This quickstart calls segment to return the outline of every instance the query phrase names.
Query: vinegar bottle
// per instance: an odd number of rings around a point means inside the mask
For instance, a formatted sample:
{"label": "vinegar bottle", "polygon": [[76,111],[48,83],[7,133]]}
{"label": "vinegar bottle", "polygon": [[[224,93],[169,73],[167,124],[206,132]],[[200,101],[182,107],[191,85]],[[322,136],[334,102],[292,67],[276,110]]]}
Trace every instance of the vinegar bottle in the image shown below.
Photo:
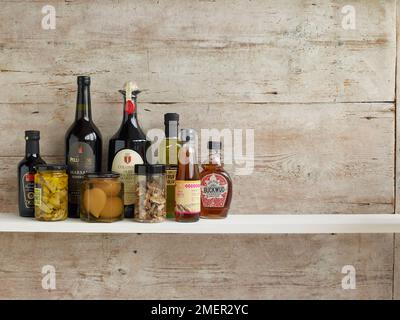
{"label": "vinegar bottle", "polygon": [[179,222],[195,222],[199,220],[200,212],[200,188],[199,171],[196,150],[196,145],[195,140],[196,134],[193,129],[185,129],[181,131],[181,137],[182,145],[179,151],[178,158],[178,167],[175,185],[175,220]]}

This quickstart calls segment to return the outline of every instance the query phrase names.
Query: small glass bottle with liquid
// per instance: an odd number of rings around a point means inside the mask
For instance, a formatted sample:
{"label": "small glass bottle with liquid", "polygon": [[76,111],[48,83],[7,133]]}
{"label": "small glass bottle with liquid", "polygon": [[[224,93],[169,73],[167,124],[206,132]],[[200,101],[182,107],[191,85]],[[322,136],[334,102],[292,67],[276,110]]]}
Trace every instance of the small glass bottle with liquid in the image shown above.
{"label": "small glass bottle with liquid", "polygon": [[178,154],[178,167],[175,185],[175,220],[179,222],[195,222],[199,220],[200,212],[200,183],[198,163],[195,138],[196,138],[196,132],[192,129],[183,129],[181,132],[181,139],[182,145]]}
{"label": "small glass bottle with liquid", "polygon": [[215,218],[213,219],[224,218],[227,216],[232,198],[232,181],[229,175],[224,168],[221,154],[222,144],[220,141],[209,141],[208,145],[209,153],[209,157],[208,162],[202,165],[203,170],[200,175],[201,183],[201,218]]}

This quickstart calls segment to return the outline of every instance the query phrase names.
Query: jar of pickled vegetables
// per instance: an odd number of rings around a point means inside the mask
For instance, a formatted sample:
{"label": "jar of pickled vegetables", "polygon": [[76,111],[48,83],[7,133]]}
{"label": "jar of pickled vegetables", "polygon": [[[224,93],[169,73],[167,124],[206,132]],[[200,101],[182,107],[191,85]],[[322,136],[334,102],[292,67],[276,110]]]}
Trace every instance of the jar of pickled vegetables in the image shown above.
{"label": "jar of pickled vegetables", "polygon": [[140,165],[135,165],[136,193],[136,199],[134,216],[134,220],[140,222],[160,222],[166,220],[166,186],[165,165],[158,165],[142,164]]}
{"label": "jar of pickled vegetables", "polygon": [[107,172],[105,173],[89,173],[85,174],[81,187],[80,212],[80,218],[85,221],[90,222],[111,222],[123,219],[124,213],[123,184],[120,180],[120,174],[113,172]]}
{"label": "jar of pickled vegetables", "polygon": [[56,221],[65,220],[68,215],[68,176],[66,172],[67,168],[65,165],[39,165],[35,167],[36,171],[34,180],[35,184],[34,194],[35,212],[35,217],[37,220],[48,221]]}

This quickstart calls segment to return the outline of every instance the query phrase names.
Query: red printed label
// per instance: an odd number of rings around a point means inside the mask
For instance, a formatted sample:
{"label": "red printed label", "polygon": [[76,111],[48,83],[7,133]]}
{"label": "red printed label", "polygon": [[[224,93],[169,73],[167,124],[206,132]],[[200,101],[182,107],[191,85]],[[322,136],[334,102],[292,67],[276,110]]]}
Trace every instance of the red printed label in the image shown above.
{"label": "red printed label", "polygon": [[227,179],[223,176],[219,174],[208,174],[202,178],[201,183],[201,197],[202,205],[207,208],[224,207],[228,194],[228,183]]}

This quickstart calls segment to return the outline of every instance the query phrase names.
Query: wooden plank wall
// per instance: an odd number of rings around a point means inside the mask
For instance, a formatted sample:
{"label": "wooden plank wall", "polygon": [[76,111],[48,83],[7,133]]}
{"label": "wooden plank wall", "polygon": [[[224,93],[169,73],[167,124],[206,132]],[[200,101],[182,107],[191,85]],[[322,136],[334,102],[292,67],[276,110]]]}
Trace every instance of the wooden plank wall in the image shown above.
{"label": "wooden plank wall", "polygon": [[[2,113],[0,120],[0,212],[16,212],[16,164],[24,153],[23,131],[28,128],[42,131],[41,150],[47,162],[62,159],[64,132],[73,120],[76,90],[76,76],[83,73],[92,75],[92,99],[94,119],[106,141],[117,128],[121,118],[120,98],[117,91],[126,80],[135,80],[145,90],[140,97],[140,120],[144,128],[162,127],[162,113],[173,111],[181,114],[182,126],[200,128],[250,128],[255,130],[255,170],[251,176],[234,176],[235,190],[232,214],[239,213],[394,213],[395,209],[396,71],[396,1],[352,1],[356,14],[356,30],[345,30],[342,25],[344,1],[243,1],[126,0],[82,1],[2,1],[0,16],[0,106]],[[0,239],[0,298],[14,297],[35,298],[200,298],[207,294],[212,298],[392,298],[395,278],[394,235],[314,235],[229,236],[123,235],[33,235],[1,234]],[[42,264],[55,264],[59,277],[58,289],[53,292],[42,291],[40,284]],[[355,265],[358,277],[357,290],[341,290],[341,267],[348,264]],[[42,7],[49,4],[56,8],[57,22],[55,31],[41,29]]]}

